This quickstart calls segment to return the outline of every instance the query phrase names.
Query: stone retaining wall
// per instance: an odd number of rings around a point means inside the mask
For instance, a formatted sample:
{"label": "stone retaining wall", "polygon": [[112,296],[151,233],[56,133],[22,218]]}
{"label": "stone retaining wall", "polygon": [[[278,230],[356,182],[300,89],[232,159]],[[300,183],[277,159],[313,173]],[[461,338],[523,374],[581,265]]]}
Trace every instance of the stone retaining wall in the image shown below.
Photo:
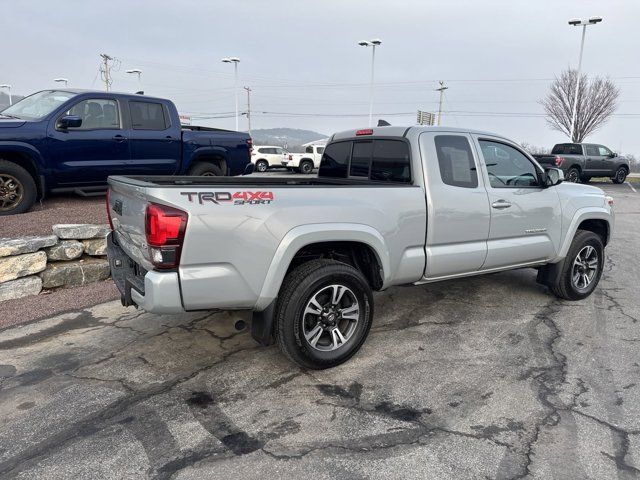
{"label": "stone retaining wall", "polygon": [[59,224],[52,227],[53,234],[44,236],[31,236],[11,239],[7,238],[0,238],[0,301],[19,298],[38,294],[44,289],[60,288],[78,286],[108,278],[110,274],[109,264],[106,258],[106,237],[110,230],[108,225],[78,224]]}

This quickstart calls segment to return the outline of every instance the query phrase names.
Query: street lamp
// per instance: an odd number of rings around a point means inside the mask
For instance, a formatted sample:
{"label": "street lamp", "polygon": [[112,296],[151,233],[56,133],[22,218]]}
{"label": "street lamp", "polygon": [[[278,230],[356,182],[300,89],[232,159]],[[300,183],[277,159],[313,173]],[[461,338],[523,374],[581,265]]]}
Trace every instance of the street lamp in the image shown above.
{"label": "street lamp", "polygon": [[53,80],[55,81],[54,82],[60,83],[64,83],[65,89],[68,85],[68,79],[64,78],[57,78]]}
{"label": "street lamp", "polygon": [[234,85],[235,107],[235,126],[236,132],[239,128],[238,105],[238,64],[240,61],[240,59],[236,57],[226,57],[222,59],[223,63],[234,63]]}
{"label": "street lamp", "polygon": [[138,85],[138,90],[141,91],[142,91],[141,79],[141,75],[143,72],[142,70],[138,69],[129,69],[131,70],[126,70],[125,73],[130,74],[135,74],[137,75]]}
{"label": "street lamp", "polygon": [[0,84],[0,88],[8,90],[9,102],[10,107],[12,104],[12,99],[11,90],[12,86],[8,84],[2,84],[1,86]]}
{"label": "street lamp", "polygon": [[581,69],[582,58],[586,31],[586,27],[590,25],[594,25],[602,21],[602,17],[591,17],[587,20],[577,19],[577,18],[569,20],[568,24],[572,26],[583,26],[579,58],[576,81],[573,107],[572,112],[571,132],[570,141],[573,141],[577,111],[578,95],[580,83]]}
{"label": "street lamp", "polygon": [[381,39],[373,39],[368,41],[362,41],[358,42],[358,45],[366,47],[372,46],[372,57],[371,68],[369,104],[369,126],[372,127],[373,100],[374,84],[374,74],[375,52],[376,46],[381,45]]}

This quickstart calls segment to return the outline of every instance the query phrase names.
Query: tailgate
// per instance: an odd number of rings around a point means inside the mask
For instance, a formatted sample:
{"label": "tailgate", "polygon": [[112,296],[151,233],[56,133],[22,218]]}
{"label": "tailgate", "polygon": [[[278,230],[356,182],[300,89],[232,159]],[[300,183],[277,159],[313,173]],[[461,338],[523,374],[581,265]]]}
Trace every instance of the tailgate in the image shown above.
{"label": "tailgate", "polygon": [[115,240],[130,258],[147,270],[151,270],[153,266],[150,260],[149,251],[147,247],[145,232],[145,213],[148,202],[146,195],[146,188],[127,181],[121,177],[109,177],[109,184],[108,208],[113,225]]}
{"label": "tailgate", "polygon": [[556,165],[556,155],[534,155],[534,158],[537,160],[540,165],[551,166],[555,167]]}

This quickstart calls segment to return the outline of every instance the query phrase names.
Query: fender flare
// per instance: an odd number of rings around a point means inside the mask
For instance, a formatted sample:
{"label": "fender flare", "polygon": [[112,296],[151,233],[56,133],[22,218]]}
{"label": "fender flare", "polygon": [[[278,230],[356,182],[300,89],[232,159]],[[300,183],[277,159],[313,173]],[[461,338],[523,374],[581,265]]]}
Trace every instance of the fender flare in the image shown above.
{"label": "fender flare", "polygon": [[559,261],[565,258],[580,224],[586,220],[603,220],[607,222],[608,227],[608,235],[607,244],[612,236],[613,230],[612,214],[603,207],[583,207],[576,211],[569,225],[557,257],[552,263]]}
{"label": "fender flare", "polygon": [[228,163],[229,157],[229,153],[227,149],[223,147],[211,146],[201,146],[203,147],[198,147],[190,154],[188,162],[186,166],[185,171],[199,161],[199,157],[210,155],[214,155],[222,157],[226,163]]}
{"label": "fender flare", "polygon": [[309,224],[293,228],[286,234],[278,246],[272,260],[264,280],[262,289],[253,310],[261,311],[268,307],[276,298],[291,262],[296,253],[305,246],[316,243],[336,241],[352,241],[366,244],[375,252],[383,273],[383,288],[391,280],[390,254],[383,236],[374,228],[364,224],[342,223],[322,223],[318,224]]}
{"label": "fender flare", "polygon": [[12,141],[2,141],[0,144],[0,157],[3,152],[8,152],[21,154],[26,156],[32,162],[37,174],[41,174],[45,168],[45,163],[43,158],[38,149],[28,143]]}

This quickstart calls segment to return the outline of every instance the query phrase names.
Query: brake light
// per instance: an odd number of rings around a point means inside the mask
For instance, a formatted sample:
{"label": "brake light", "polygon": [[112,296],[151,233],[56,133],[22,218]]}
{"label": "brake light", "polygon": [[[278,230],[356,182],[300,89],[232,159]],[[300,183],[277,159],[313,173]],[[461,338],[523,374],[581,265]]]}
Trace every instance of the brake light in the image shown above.
{"label": "brake light", "polygon": [[106,207],[108,222],[111,230],[114,230],[113,224],[110,211],[110,189],[107,189],[106,198]]}
{"label": "brake light", "polygon": [[289,160],[292,160],[293,158],[291,154],[289,154],[288,157]]}
{"label": "brake light", "polygon": [[356,131],[356,136],[365,135],[371,135],[373,134],[373,130],[369,128],[370,129],[361,129]]}
{"label": "brake light", "polygon": [[248,138],[246,141],[248,148],[248,149],[250,156],[253,152],[253,142],[252,138]]}
{"label": "brake light", "polygon": [[149,204],[146,209],[145,220],[145,230],[147,243],[149,246],[151,261],[156,267],[161,269],[174,268],[178,266],[188,218],[188,214],[181,210],[168,206],[156,204]]}
{"label": "brake light", "polygon": [[564,159],[564,158],[560,156],[556,156],[555,159],[554,163],[556,167],[560,167]]}

